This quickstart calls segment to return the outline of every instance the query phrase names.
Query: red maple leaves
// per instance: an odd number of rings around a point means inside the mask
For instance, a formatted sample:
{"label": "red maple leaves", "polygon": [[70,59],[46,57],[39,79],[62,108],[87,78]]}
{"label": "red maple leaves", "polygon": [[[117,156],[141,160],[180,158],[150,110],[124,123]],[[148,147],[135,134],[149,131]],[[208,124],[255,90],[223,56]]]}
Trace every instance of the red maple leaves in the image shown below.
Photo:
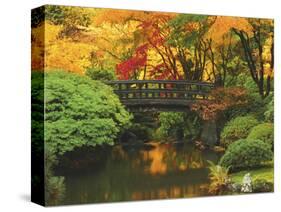
{"label": "red maple leaves", "polygon": [[[145,44],[143,44],[136,49],[134,55],[116,66],[116,71],[119,79],[124,80],[135,78],[135,79],[139,76],[139,72],[143,70],[146,72],[145,76],[147,76],[151,79],[182,79],[181,75],[178,71],[174,61],[175,61],[175,56],[171,49],[166,42],[169,29],[167,28],[166,24],[171,18],[170,16],[159,15],[154,17],[152,17],[151,20],[143,20],[138,26],[138,28],[143,35],[146,40]],[[159,57],[162,61],[156,60],[160,62],[155,64],[148,61],[148,57],[147,53],[149,49],[153,50]]]}
{"label": "red maple leaves", "polygon": [[147,56],[148,44],[144,44],[137,48],[134,55],[128,59],[129,60],[124,61],[116,66],[116,70],[117,74],[118,75],[120,80],[125,80],[129,79],[138,71],[146,65],[147,61]]}

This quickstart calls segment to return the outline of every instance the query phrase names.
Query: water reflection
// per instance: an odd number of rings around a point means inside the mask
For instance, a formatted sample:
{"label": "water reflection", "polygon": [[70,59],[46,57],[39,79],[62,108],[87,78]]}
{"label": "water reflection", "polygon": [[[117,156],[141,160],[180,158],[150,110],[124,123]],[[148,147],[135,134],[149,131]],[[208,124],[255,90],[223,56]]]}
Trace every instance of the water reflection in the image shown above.
{"label": "water reflection", "polygon": [[[101,202],[141,200],[190,197],[207,195],[206,190],[208,186],[208,179],[207,160],[218,161],[218,155],[212,151],[206,150],[202,151],[198,150],[191,144],[162,144],[155,142],[151,142],[142,148],[133,146],[127,147],[118,145],[107,149],[102,153],[106,155],[100,164],[90,165],[82,170],[65,172],[61,166],[60,171],[65,176],[66,190],[64,204],[71,204]],[[73,163],[79,163],[83,156],[74,158]]]}

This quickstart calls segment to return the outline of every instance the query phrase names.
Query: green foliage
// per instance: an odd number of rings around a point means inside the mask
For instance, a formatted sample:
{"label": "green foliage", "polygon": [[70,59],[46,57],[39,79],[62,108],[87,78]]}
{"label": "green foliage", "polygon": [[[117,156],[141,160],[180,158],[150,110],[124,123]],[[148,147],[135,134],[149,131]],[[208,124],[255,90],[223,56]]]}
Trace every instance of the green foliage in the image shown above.
{"label": "green foliage", "polygon": [[227,87],[236,86],[242,87],[246,89],[247,91],[247,99],[248,103],[244,105],[242,106],[244,107],[235,107],[230,109],[225,112],[226,118],[228,120],[232,119],[234,117],[250,114],[254,116],[259,120],[263,120],[264,118],[265,106],[269,101],[269,100],[273,97],[269,96],[264,99],[262,99],[258,91],[257,85],[256,84],[252,79],[250,75],[245,73],[241,73],[236,77],[230,79],[232,80],[227,81],[226,84]]}
{"label": "green foliage", "polygon": [[32,142],[32,150],[33,156],[40,157],[44,150],[43,140],[44,140],[44,109],[44,73],[42,72],[33,72],[31,78],[31,111],[32,109],[31,118]]}
{"label": "green foliage", "polygon": [[46,5],[45,8],[45,19],[50,21],[54,24],[58,25],[59,24],[63,24],[66,16],[65,12],[63,8],[63,7],[55,5]]}
{"label": "green foliage", "polygon": [[[247,68],[247,63],[241,60],[240,55],[233,55],[233,56],[227,64],[226,63],[228,72],[225,77],[224,87],[242,87],[247,89],[248,91],[248,86],[245,87],[246,82],[247,80],[247,85],[253,86],[251,85],[250,85],[252,80],[250,75],[248,72]],[[234,48],[234,51],[238,49],[236,48],[238,47]],[[233,34],[233,32],[229,33],[232,34]],[[233,36],[234,38],[236,37],[234,36]]]}
{"label": "green foliage", "polygon": [[243,178],[245,175],[246,174],[250,172],[250,173],[254,182],[255,179],[264,179],[268,181],[273,183],[274,181],[274,165],[272,161],[265,163],[265,166],[258,168],[236,172],[231,174],[231,180],[235,183],[242,183],[243,179]]}
{"label": "green foliage", "polygon": [[274,125],[271,123],[263,123],[258,125],[254,127],[253,127],[248,136],[247,139],[256,139],[261,140],[273,146],[274,136]]}
{"label": "green foliage", "polygon": [[[140,112],[134,112],[133,115],[134,116],[131,122],[132,122],[131,126],[125,130],[120,138],[121,138],[122,142],[126,142],[126,140],[135,139],[135,141],[139,141],[143,142],[155,139],[154,135],[153,135],[155,130],[158,126],[156,120],[158,116],[158,113],[150,112],[146,113]],[[126,137],[126,136],[130,135],[131,137],[130,138]]]}
{"label": "green foliage", "polygon": [[231,181],[238,185],[242,183],[243,181],[243,177],[246,175],[244,174],[250,173],[250,174],[252,178],[252,182],[253,192],[268,192],[273,191],[274,175],[274,169],[273,164],[272,162],[268,162],[264,167],[254,169],[236,172],[231,174]]}
{"label": "green foliage", "polygon": [[161,112],[159,116],[160,126],[160,131],[163,135],[164,136],[173,136],[178,134],[180,132],[178,131],[183,131],[184,125],[184,121],[183,114],[178,112]]}
{"label": "green foliage", "polygon": [[246,108],[247,108],[248,113],[252,114],[254,116],[259,120],[263,121],[264,119],[264,115],[266,103],[266,99],[262,99],[259,93],[255,92],[249,92],[248,95],[248,100],[249,102]]}
{"label": "green foliage", "polygon": [[33,72],[31,78],[31,111],[32,109],[31,118],[31,143],[32,175],[32,179],[31,181],[33,197],[36,201],[41,202],[44,196],[44,170],[42,170],[42,162],[44,159],[44,100],[44,72]]}
{"label": "green foliage", "polygon": [[242,73],[241,73],[233,80],[228,82],[227,86],[233,86],[233,85],[245,88],[246,89],[251,93],[256,92],[257,94],[258,90],[258,89],[255,82],[253,80],[249,73],[245,72]]}
{"label": "green foliage", "polygon": [[31,24],[32,22],[32,27],[35,27],[39,25],[42,21],[46,20],[50,21],[54,24],[57,25],[64,24],[69,26],[72,25],[88,26],[90,24],[91,20],[89,14],[88,14],[81,8],[69,7],[65,6],[53,5],[46,5],[32,10],[32,17]]}
{"label": "green foliage", "polygon": [[152,130],[148,127],[141,123],[133,123],[129,129],[128,128],[128,132],[130,132],[134,134],[138,140],[145,141],[149,141],[147,140],[151,139]]}
{"label": "green foliage", "polygon": [[195,138],[199,136],[200,132],[200,127],[201,125],[200,120],[197,114],[192,112],[187,113],[175,112],[164,112],[160,113],[159,118],[160,127],[157,133],[160,137],[164,138],[171,137],[179,139],[186,138]]}
{"label": "green foliage", "polygon": [[229,173],[228,175],[229,169],[219,165],[217,165],[210,161],[208,161],[209,165],[209,167],[208,167],[210,172],[209,174],[209,178],[211,182],[209,188],[209,193],[212,194],[217,195],[225,193],[230,182]]}
{"label": "green foliage", "polygon": [[223,129],[222,133],[221,134],[221,143],[225,146],[227,146],[233,142],[239,139],[246,138],[248,135],[251,129],[258,124],[258,122],[253,116],[249,115],[247,116],[240,116],[233,119],[228,122]]}
{"label": "green foliage", "polygon": [[[194,46],[194,42],[198,41],[198,36],[203,35],[202,31],[205,29],[206,32],[207,28],[207,16],[199,15],[180,14],[170,21],[169,22],[169,26],[170,26],[172,30],[167,40],[167,43],[172,46],[188,47],[189,48]],[[194,30],[190,31],[186,30],[186,24],[191,23],[193,22],[200,22],[200,29],[198,30]]]}
{"label": "green foliage", "polygon": [[273,95],[269,95],[269,96],[263,99],[260,95],[256,84],[252,79],[252,78],[249,74],[241,73],[236,77],[235,77],[230,81],[225,83],[227,87],[233,86],[237,86],[245,88],[247,91],[247,99],[248,103],[244,105],[242,106],[244,107],[238,107],[230,108],[229,110],[225,111],[225,118],[228,120],[232,119],[233,117],[242,116],[249,114],[253,115],[253,116],[259,120],[263,121],[265,116],[264,114],[267,109],[267,106],[272,99]]}
{"label": "green foliage", "polygon": [[55,153],[62,154],[75,148],[85,145],[93,146],[100,145],[105,143],[112,144],[117,135],[120,130],[128,125],[131,117],[121,104],[117,96],[115,95],[110,87],[98,81],[94,81],[82,76],[75,74],[67,73],[63,71],[53,71],[45,74],[46,79],[45,84],[45,140],[48,147],[54,150]]}
{"label": "green foliage", "polygon": [[272,160],[273,156],[270,145],[260,140],[250,140],[243,139],[236,141],[230,145],[221,159],[219,163],[221,166],[228,167],[232,170],[246,169],[250,168],[259,167],[263,165],[263,163]]}
{"label": "green foliage", "polygon": [[274,101],[273,99],[267,104],[266,109],[266,111],[264,113],[265,121],[267,121],[273,123],[274,121]]}
{"label": "green foliage", "polygon": [[273,192],[274,190],[274,184],[272,182],[268,181],[265,179],[258,179],[260,178],[253,180],[253,192],[257,193],[268,192]]}
{"label": "green foliage", "polygon": [[92,68],[90,69],[88,69],[85,74],[89,77],[94,80],[107,81],[115,80],[116,78],[116,76],[114,70],[104,70]]}

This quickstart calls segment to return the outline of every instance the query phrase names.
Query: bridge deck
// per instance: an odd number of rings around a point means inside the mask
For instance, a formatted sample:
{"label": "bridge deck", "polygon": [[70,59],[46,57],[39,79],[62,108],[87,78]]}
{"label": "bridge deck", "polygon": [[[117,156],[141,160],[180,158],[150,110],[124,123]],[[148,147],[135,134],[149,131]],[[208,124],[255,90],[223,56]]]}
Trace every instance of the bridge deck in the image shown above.
{"label": "bridge deck", "polygon": [[118,81],[111,81],[107,84],[111,85],[123,104],[128,107],[142,107],[144,106],[148,108],[151,107],[165,107],[169,108],[173,107],[185,107],[195,102],[195,101],[207,99],[209,98],[209,92],[214,88],[214,84],[205,82],[199,82],[180,80],[122,80]]}

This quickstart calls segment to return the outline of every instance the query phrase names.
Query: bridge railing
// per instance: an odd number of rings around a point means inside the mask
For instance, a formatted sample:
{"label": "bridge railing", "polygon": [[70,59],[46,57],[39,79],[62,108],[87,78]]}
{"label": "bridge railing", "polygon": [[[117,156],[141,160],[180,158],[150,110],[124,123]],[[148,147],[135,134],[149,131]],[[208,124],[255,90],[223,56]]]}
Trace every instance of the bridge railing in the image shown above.
{"label": "bridge railing", "polygon": [[122,80],[118,81],[111,81],[107,83],[113,87],[114,91],[119,97],[121,100],[138,99],[184,99],[188,100],[199,99],[207,99],[210,91],[214,86],[214,84],[205,82],[198,82],[182,80]]}

